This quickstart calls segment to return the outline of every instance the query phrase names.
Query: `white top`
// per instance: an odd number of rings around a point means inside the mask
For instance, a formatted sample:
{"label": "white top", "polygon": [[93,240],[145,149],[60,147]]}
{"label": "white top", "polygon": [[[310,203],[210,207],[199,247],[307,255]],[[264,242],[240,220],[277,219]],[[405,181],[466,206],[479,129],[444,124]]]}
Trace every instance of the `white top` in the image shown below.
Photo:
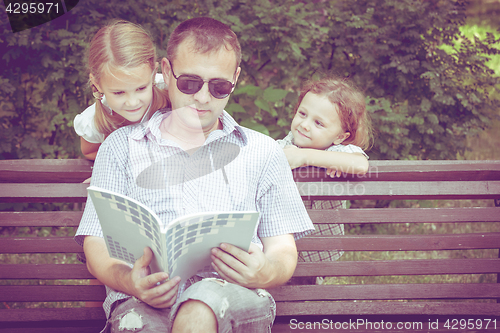
{"label": "white top", "polygon": [[[95,115],[95,102],[81,113],[76,116],[74,120],[74,127],[77,134],[85,139],[88,143],[102,143],[105,138],[104,134],[99,132],[96,127],[94,119]],[[158,72],[155,76],[155,83],[158,88],[162,89],[166,89],[166,85],[163,79],[163,75]],[[109,109],[109,106],[106,101],[105,95],[101,101],[104,107]],[[149,109],[145,112],[145,116],[148,113]],[[140,122],[147,120],[143,118]]]}
{"label": "white top", "polygon": [[[327,151],[334,151],[338,152],[355,153],[359,153],[363,154],[368,160],[369,157],[361,148],[355,145],[350,144],[346,145],[338,144],[340,145],[333,145],[324,150]],[[290,131],[288,135],[284,138],[277,141],[281,148],[283,148],[288,145],[293,145],[295,146],[293,139],[293,135],[291,131]]]}

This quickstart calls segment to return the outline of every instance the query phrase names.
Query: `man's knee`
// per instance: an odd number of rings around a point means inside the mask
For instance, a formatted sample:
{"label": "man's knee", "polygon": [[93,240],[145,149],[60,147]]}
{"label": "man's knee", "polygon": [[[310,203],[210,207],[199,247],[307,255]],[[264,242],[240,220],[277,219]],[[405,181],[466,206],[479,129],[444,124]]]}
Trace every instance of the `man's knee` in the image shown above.
{"label": "man's knee", "polygon": [[178,315],[182,313],[191,315],[192,314],[209,315],[214,316],[213,312],[210,307],[203,302],[198,300],[196,300],[190,299],[182,303],[178,311]]}
{"label": "man's knee", "polygon": [[205,332],[217,332],[217,319],[211,308],[203,302],[197,300],[189,299],[181,304],[175,317],[172,332],[185,332],[196,331],[198,328]]}

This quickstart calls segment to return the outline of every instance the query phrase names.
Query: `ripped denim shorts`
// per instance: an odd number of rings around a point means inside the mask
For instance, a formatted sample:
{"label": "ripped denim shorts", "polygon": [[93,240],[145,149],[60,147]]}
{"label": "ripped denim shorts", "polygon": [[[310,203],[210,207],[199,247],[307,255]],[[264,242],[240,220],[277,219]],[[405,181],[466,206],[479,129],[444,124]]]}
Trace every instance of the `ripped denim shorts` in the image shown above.
{"label": "ripped denim shorts", "polygon": [[218,324],[218,332],[241,332],[249,333],[254,332],[258,333],[271,332],[271,327],[275,317],[276,311],[274,299],[265,289],[249,289],[219,279],[209,278],[202,279],[201,277],[195,276],[187,281],[188,286],[171,308],[163,309],[156,309],[144,303],[133,297],[127,299],[118,304],[112,312],[104,331],[116,333],[131,332],[170,332],[177,310],[183,302],[191,299],[202,301],[210,307],[216,316]]}

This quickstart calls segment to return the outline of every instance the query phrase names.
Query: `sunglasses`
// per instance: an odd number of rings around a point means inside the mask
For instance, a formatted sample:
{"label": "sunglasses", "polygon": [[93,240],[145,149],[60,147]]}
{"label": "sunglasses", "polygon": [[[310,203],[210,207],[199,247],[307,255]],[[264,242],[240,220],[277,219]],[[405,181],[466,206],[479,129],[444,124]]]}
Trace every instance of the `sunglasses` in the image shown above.
{"label": "sunglasses", "polygon": [[[204,80],[200,77],[195,75],[189,75],[183,74],[177,77],[173,71],[172,63],[168,59],[170,66],[171,70],[174,77],[177,81],[177,87],[182,93],[190,95],[194,94],[201,90],[205,82],[208,82],[209,91],[214,98],[219,99],[223,99],[230,95],[234,87],[234,83],[224,79],[216,78],[208,80]],[[236,74],[236,71],[233,78]]]}

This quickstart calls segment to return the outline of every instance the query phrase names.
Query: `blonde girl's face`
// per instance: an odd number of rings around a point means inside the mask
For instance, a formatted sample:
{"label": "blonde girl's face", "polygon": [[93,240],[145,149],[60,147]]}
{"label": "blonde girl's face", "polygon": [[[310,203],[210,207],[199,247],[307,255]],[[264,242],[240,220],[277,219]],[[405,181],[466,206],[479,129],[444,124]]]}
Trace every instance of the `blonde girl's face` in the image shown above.
{"label": "blonde girl's face", "polygon": [[112,110],[132,122],[139,122],[149,107],[152,100],[153,92],[152,88],[155,71],[152,70],[149,64],[144,64],[130,70],[126,73],[119,71],[108,73],[104,73],[98,85],[91,74],[91,81],[97,88],[101,92],[105,95],[107,103]]}
{"label": "blonde girl's face", "polygon": [[336,145],[341,143],[351,135],[342,129],[341,122],[338,113],[338,109],[337,105],[331,103],[326,96],[314,94],[309,91],[304,97],[299,106],[292,122],[291,129],[294,139],[294,144],[301,148],[326,149],[334,144]]}

